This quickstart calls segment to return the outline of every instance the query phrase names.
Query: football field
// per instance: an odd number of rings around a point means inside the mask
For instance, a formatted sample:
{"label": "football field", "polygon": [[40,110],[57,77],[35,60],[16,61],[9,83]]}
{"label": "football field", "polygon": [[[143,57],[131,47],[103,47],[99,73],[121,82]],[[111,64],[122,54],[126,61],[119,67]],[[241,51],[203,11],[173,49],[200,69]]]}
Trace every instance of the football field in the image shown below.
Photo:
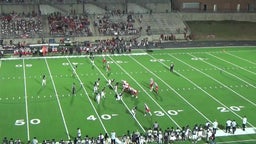
{"label": "football field", "polygon": [[[204,124],[208,121],[212,123],[217,119],[219,129],[216,135],[216,141],[220,143],[256,143],[256,137],[256,64],[256,47],[223,47],[221,48],[207,48],[165,49],[149,51],[137,50],[129,54],[106,55],[106,60],[110,67],[109,72],[102,62],[103,55],[95,55],[94,64],[88,56],[62,56],[22,58],[6,58],[0,60],[0,138],[7,137],[21,140],[25,142],[36,137],[40,141],[47,139],[65,140],[74,139],[77,135],[77,128],[81,128],[82,136],[96,137],[101,133],[106,134],[115,131],[119,137],[127,133],[127,129],[131,132],[136,131],[143,133],[153,126],[153,122],[158,122],[163,131],[169,127],[180,128],[189,125],[192,129],[195,124]],[[123,93],[121,100],[116,100],[116,92],[108,86],[108,80],[114,79],[113,86],[118,82],[118,94],[123,90],[122,81],[126,81],[133,89],[138,91],[138,99],[127,92]],[[226,119],[236,120],[238,127],[237,132],[233,134],[224,133]],[[105,87],[105,96],[98,104],[94,90],[94,83],[99,79],[99,92]],[[159,87],[158,92],[151,91],[149,86],[151,77]],[[248,120],[245,131],[241,131],[242,119],[245,115]],[[152,115],[145,115],[145,103],[150,108]],[[46,85],[42,85],[42,75],[46,75]],[[136,115],[132,116],[131,109],[137,107]],[[170,64],[174,64],[174,70],[170,73]],[[76,92],[72,95],[72,87],[73,83]]]}

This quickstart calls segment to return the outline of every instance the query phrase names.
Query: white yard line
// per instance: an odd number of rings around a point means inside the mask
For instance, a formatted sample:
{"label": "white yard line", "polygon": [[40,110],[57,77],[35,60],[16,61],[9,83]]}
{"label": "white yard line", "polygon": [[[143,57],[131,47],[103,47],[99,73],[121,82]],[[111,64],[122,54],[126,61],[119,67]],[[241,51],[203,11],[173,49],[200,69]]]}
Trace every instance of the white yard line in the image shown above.
{"label": "white yard line", "polygon": [[[188,101],[180,94],[173,88],[167,83],[157,75],[142,64],[139,62],[134,58],[130,56],[133,60],[145,69],[150,73],[156,77],[161,81],[169,88],[175,93],[190,106],[203,117],[208,121],[211,122],[211,120],[209,119],[194,106]],[[154,59],[156,59],[156,58],[150,55],[147,55]]]}
{"label": "white yard line", "polygon": [[[213,67],[217,68],[217,69],[230,75],[234,77],[247,84],[254,88],[256,88],[256,86],[255,86],[252,84],[240,78],[233,74],[226,71],[225,70],[214,65],[205,61],[201,61],[207,64],[212,66]],[[197,57],[193,55],[188,53],[188,55],[192,56],[193,57]]]}
{"label": "white yard line", "polygon": [[61,106],[57,90],[56,89],[55,83],[52,76],[48,63],[45,57],[45,62],[49,73],[50,75],[50,76],[53,86],[55,93],[56,98],[58,103],[59,108],[62,118],[63,123],[65,128],[66,134],[68,139],[70,139],[70,135],[68,130],[65,118],[63,113],[62,106]]}
{"label": "white yard line", "polygon": [[0,62],[0,68],[1,70],[2,61],[1,59]]}
{"label": "white yard line", "polygon": [[209,53],[207,53],[207,54],[212,56],[220,60],[232,65],[241,69],[243,69],[243,70],[248,72],[254,75],[256,75],[256,73],[246,69],[240,66],[230,62],[221,58]]}
{"label": "white yard line", "polygon": [[[124,104],[126,108],[134,119],[143,131],[144,132],[146,132],[142,125],[141,124],[137,119],[135,116],[134,117],[131,111],[127,105],[123,100],[122,98],[121,100],[123,104]],[[98,67],[95,65],[95,67],[101,74],[105,79],[107,82],[108,80]],[[117,92],[116,94],[118,94]]]}
{"label": "white yard line", "polygon": [[[242,117],[233,111],[228,107],[213,96],[199,86],[195,83],[187,78],[184,79],[186,79],[199,89],[209,96],[214,100],[220,104],[227,109],[231,110],[229,111],[231,112],[235,115],[241,119],[242,119]],[[186,65],[192,68],[208,77],[217,82],[223,86],[227,88],[233,92],[237,94],[239,94],[229,88],[225,85],[217,80],[213,78],[207,74],[190,65],[183,61],[169,54],[169,56],[170,56],[181,62]],[[241,98],[244,98],[248,102],[254,105],[255,107],[255,103],[254,103],[247,99],[242,96]],[[254,126],[250,123],[248,122],[249,125],[253,127],[256,127]],[[180,72],[179,74],[181,75]]]}
{"label": "white yard line", "polygon": [[23,72],[24,84],[24,88],[25,102],[26,117],[26,124],[27,128],[26,126],[27,130],[27,139],[30,140],[30,134],[29,123],[30,125],[29,120],[28,108],[27,91],[26,80],[26,76],[25,63],[23,58]]}
{"label": "white yard line", "polygon": [[109,134],[103,122],[96,109],[91,100],[87,91],[84,86],[82,81],[76,71],[75,71],[73,66],[72,65],[72,64],[68,58],[67,56],[66,58],[67,60],[72,69],[72,70],[75,74],[81,85],[85,93],[86,94],[89,101],[92,107],[100,122],[105,132],[105,133]]}
{"label": "white yard line", "polygon": [[[209,96],[215,101],[227,109],[229,109],[230,111],[230,108],[228,107],[220,101],[217,99],[212,95],[206,91],[201,87],[191,80],[185,76],[180,73],[176,71],[175,72],[180,76],[192,84],[203,92]],[[231,112],[235,115],[241,119],[242,119],[242,117],[233,111],[232,110],[229,112]],[[169,66],[165,64],[162,62],[160,62],[161,64],[168,68]],[[250,124],[253,128],[254,126],[248,122],[248,124]],[[156,58],[150,55],[151,57],[155,59]]]}
{"label": "white yard line", "polygon": [[250,103],[254,106],[256,106],[256,104],[245,97],[232,89],[228,86],[219,81],[211,76],[198,69],[183,61],[179,59],[174,56],[169,54],[169,56],[170,56],[181,62],[186,65],[199,72],[206,76],[214,81],[218,83],[229,90],[237,95],[246,101]]}
{"label": "white yard line", "polygon": [[137,81],[125,70],[117,63],[115,62],[117,61],[113,60],[110,56],[109,58],[123,71],[137,84],[148,96],[160,109],[164,112],[167,117],[168,115],[168,117],[177,127],[181,128],[181,126],[167,113],[158,102],[153,99],[150,95]]}
{"label": "white yard line", "polygon": [[246,59],[240,57],[230,53],[231,52],[226,52],[226,54],[227,54],[234,57],[239,59],[250,63],[251,64],[256,65],[256,63]]}

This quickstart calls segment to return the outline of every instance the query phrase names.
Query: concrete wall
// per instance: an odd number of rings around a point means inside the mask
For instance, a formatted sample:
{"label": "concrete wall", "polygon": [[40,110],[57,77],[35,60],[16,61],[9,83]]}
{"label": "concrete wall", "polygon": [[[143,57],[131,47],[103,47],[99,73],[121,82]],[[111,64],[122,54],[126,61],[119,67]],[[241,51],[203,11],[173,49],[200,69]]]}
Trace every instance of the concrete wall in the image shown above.
{"label": "concrete wall", "polygon": [[[217,12],[236,12],[238,8],[238,4],[239,6],[239,11],[247,12],[250,11],[256,11],[256,1],[254,0],[173,0],[174,9],[181,11],[192,11],[190,10],[197,11],[205,11],[210,12],[214,11],[214,5]],[[200,3],[200,8],[198,9],[184,9],[183,7],[183,3],[193,3],[195,2]]]}
{"label": "concrete wall", "polygon": [[18,13],[22,13],[24,12],[25,14],[30,13],[33,11],[36,12],[38,12],[38,5],[17,5],[11,4],[13,5],[0,5],[0,12],[3,13],[12,13],[14,11]]}
{"label": "concrete wall", "polygon": [[145,6],[146,8],[151,9],[153,13],[159,13],[168,12],[166,11],[170,12],[171,10],[171,3],[147,3]]}
{"label": "concrete wall", "polygon": [[180,13],[180,15],[183,21],[206,21],[213,20],[217,21],[230,20],[241,21],[245,21],[256,22],[256,14],[254,13]]}

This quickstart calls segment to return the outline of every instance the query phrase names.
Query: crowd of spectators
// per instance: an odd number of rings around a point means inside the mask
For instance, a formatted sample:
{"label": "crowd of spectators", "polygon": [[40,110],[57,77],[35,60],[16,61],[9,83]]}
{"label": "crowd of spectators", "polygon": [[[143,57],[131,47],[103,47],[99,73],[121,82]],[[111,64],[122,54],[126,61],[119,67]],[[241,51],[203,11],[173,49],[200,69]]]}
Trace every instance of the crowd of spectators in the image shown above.
{"label": "crowd of spectators", "polygon": [[25,14],[26,13],[18,13],[14,12],[7,14],[5,14],[3,13],[0,18],[1,18],[1,34],[3,38],[15,37],[16,38],[29,38],[37,36],[41,34],[42,32],[43,27],[42,25],[41,18],[38,14],[38,13],[33,11],[33,12]]}
{"label": "crowd of spectators", "polygon": [[[115,139],[115,143],[135,144],[156,143],[163,143],[165,144],[174,143],[178,141],[189,141],[192,143],[196,143],[200,141],[203,141],[210,144],[214,144],[215,142],[215,134],[212,127],[210,125],[200,124],[196,124],[191,127],[191,126],[187,125],[180,128],[169,127],[163,130],[157,122],[155,122],[152,127],[147,129],[146,133],[142,133],[138,131],[133,131],[127,130],[127,132],[117,138],[115,132],[111,132],[110,135],[101,133],[97,136],[93,137],[86,135],[82,136],[80,128],[77,135],[77,136],[72,139],[65,141],[67,140],[57,140],[53,139],[49,140],[44,140],[39,143],[46,144],[107,144],[113,142],[113,139]],[[20,138],[15,140],[13,138],[7,139],[5,136],[2,142],[4,144],[21,144]],[[32,140],[27,142],[29,144],[36,144],[39,142],[38,141],[35,136]]]}
{"label": "crowd of spectators", "polygon": [[[116,10],[114,11],[110,11],[110,13],[107,13],[101,16],[97,16],[97,17],[94,21],[94,27],[98,30],[100,34],[109,35],[134,35],[139,34],[139,29],[134,27],[134,24],[135,20],[132,13],[130,13],[126,15],[123,14],[125,13],[121,13],[121,11]],[[124,16],[126,16],[126,19],[123,19]]]}
{"label": "crowd of spectators", "polygon": [[90,21],[88,17],[84,15],[78,15],[72,14],[68,15],[64,15],[59,12],[53,12],[55,13],[51,13],[48,17],[48,21],[49,25],[50,35],[55,36],[61,36],[65,35],[72,36],[92,36],[92,33],[89,27],[90,23]]}
{"label": "crowd of spectators", "polygon": [[[97,136],[91,137],[85,134],[85,135],[81,134],[83,133],[81,129],[77,127],[77,134],[74,138],[67,140],[58,140],[60,141],[54,139],[50,140],[44,140],[39,143],[46,144],[117,144],[115,143],[122,144],[120,143],[129,144],[145,144],[149,143],[168,144],[172,144],[178,141],[182,142],[184,141],[188,141],[192,143],[197,143],[201,141],[208,144],[215,144],[216,133],[218,129],[222,130],[227,133],[234,134],[238,126],[234,119],[233,121],[228,118],[225,124],[226,128],[218,124],[217,120],[213,121],[212,123],[208,121],[204,124],[195,124],[191,126],[189,125],[184,126],[180,127],[168,127],[163,129],[156,120],[152,126],[148,128],[145,132],[133,131],[127,130],[127,133],[121,134],[117,137],[116,132],[112,130],[109,134],[107,133],[101,133]],[[24,143],[20,139],[16,139],[4,137],[1,144],[19,144]],[[244,132],[247,124],[247,118],[245,115],[242,119],[241,128]],[[35,136],[32,140],[27,142],[27,144],[38,144],[38,140]]]}

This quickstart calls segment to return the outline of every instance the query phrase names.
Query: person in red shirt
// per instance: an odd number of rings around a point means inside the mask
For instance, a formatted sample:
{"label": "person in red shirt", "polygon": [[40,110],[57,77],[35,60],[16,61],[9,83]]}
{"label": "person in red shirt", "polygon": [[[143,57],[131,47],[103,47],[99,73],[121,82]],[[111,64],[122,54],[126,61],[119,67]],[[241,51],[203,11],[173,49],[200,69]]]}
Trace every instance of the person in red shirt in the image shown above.
{"label": "person in red shirt", "polygon": [[151,91],[153,90],[154,82],[153,78],[150,78],[150,86],[149,84],[150,88],[150,92]]}
{"label": "person in red shirt", "polygon": [[144,103],[145,109],[145,113],[144,115],[145,117],[148,113],[151,117],[152,115],[152,114],[149,107],[148,107],[146,103]]}
{"label": "person in red shirt", "polygon": [[102,60],[103,64],[103,68],[107,67],[106,66],[107,61],[106,60],[105,56],[104,55]]}
{"label": "person in red shirt", "polygon": [[154,92],[158,93],[159,87],[157,83],[155,81],[154,85],[155,87],[154,88]]}

